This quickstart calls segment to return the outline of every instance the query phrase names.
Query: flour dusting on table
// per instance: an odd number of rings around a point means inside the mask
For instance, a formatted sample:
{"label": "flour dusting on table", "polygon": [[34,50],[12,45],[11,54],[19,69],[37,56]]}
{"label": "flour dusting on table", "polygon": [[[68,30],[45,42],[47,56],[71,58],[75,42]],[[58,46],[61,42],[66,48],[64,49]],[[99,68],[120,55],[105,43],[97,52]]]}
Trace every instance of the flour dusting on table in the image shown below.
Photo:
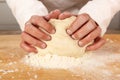
{"label": "flour dusting on table", "polygon": [[[66,69],[71,71],[75,73],[76,74],[85,75],[83,76],[93,75],[89,77],[93,77],[95,76],[96,78],[96,74],[101,76],[102,74],[101,80],[104,76],[105,80],[107,80],[108,77],[105,76],[107,76],[118,79],[120,79],[120,46],[115,43],[113,43],[115,42],[108,39],[106,44],[100,49],[96,51],[92,52],[86,54],[81,57],[78,58],[70,57],[63,56],[53,55],[48,54],[44,56],[38,56],[35,54],[30,54],[26,56],[23,60],[24,63],[36,68],[40,68],[55,69]],[[114,52],[116,49],[116,53]],[[116,76],[113,76],[114,75]]]}

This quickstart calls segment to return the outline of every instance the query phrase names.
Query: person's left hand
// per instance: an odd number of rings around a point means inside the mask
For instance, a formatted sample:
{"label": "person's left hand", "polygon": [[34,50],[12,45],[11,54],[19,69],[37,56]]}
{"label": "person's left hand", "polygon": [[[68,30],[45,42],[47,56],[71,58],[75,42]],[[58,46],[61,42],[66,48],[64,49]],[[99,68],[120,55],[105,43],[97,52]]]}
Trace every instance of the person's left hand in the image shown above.
{"label": "person's left hand", "polygon": [[95,50],[99,48],[103,45],[104,45],[105,41],[106,40],[102,38],[101,35],[101,29],[97,23],[87,14],[74,15],[68,12],[64,12],[59,15],[59,19],[64,19],[72,16],[76,16],[77,17],[76,19],[68,29],[66,30],[67,32],[73,39],[78,40],[78,44],[81,48],[82,47],[91,42],[94,41],[91,45],[87,46],[86,50]]}

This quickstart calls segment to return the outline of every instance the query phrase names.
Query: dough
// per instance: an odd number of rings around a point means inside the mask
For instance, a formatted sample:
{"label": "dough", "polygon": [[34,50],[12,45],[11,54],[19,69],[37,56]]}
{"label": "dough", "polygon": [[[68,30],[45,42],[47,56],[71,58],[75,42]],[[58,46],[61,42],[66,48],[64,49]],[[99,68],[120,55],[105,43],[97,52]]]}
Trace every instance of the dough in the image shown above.
{"label": "dough", "polygon": [[72,16],[72,17],[62,20],[52,19],[49,21],[56,29],[56,33],[51,35],[52,36],[52,40],[50,41],[46,41],[47,45],[47,48],[45,49],[36,48],[38,49],[38,55],[42,56],[48,54],[52,54],[61,56],[65,56],[78,57],[84,54],[85,51],[85,47],[80,47],[78,46],[78,42],[77,40],[73,40],[66,32],[66,30],[76,18],[77,17]]}

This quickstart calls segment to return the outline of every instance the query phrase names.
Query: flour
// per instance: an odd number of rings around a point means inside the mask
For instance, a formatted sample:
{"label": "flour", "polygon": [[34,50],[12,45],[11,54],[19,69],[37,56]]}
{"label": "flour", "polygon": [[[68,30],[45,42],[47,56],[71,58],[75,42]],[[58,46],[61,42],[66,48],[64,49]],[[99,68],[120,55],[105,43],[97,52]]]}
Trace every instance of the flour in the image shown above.
{"label": "flour", "polygon": [[0,72],[4,75],[10,73],[14,73],[16,71],[12,70],[0,70]]}

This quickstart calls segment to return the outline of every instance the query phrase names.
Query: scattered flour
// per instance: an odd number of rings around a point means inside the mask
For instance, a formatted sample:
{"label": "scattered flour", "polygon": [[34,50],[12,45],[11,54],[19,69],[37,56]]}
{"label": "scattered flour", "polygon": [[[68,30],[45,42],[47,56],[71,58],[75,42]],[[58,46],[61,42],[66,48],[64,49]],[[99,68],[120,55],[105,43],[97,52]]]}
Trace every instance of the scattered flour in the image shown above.
{"label": "scattered flour", "polygon": [[79,58],[70,57],[62,56],[48,54],[44,56],[39,56],[35,54],[31,54],[27,55],[26,56],[22,61],[27,64],[37,68],[46,68],[51,69],[49,68],[62,69],[71,69],[77,67],[86,69],[90,70],[88,69],[94,69],[96,67],[101,66],[105,66],[105,63],[110,62],[111,60],[111,62],[116,60],[119,59],[120,55],[118,54],[110,54],[104,53],[106,54],[102,53],[101,54],[97,53],[99,54],[93,53],[88,53],[90,54],[85,54],[85,55]]}
{"label": "scattered flour", "polygon": [[4,75],[5,74],[12,73],[16,72],[13,70],[0,70],[0,72]]}
{"label": "scattered flour", "polygon": [[[29,54],[25,56],[22,60],[22,62],[36,68],[54,69],[64,69],[72,71],[74,73],[79,76],[79,74],[84,75],[93,75],[91,76],[96,77],[96,74],[99,75],[99,76],[97,76],[100,80],[104,78],[104,80],[109,80],[111,78],[118,80],[120,79],[120,66],[119,68],[120,62],[120,55],[119,48],[120,50],[120,45],[115,44],[114,41],[108,40],[106,44],[100,49],[96,51],[87,53],[82,56],[77,58],[73,57],[62,56],[56,55],[47,54],[43,56],[42,56],[35,54]],[[115,64],[111,66],[110,66],[111,64]],[[105,76],[109,76],[109,78],[107,77]],[[99,77],[100,76],[103,75],[101,76],[103,77]],[[116,53],[115,51],[116,49]],[[118,49],[118,53],[117,51]]]}

